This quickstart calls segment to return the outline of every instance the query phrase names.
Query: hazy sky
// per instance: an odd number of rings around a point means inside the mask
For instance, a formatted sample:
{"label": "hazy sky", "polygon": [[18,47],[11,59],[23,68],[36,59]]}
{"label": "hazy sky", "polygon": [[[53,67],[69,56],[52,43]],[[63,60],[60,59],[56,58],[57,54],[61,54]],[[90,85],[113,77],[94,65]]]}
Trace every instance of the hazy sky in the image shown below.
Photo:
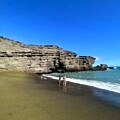
{"label": "hazy sky", "polygon": [[0,0],[0,35],[29,44],[53,44],[58,45],[63,48],[69,50],[76,52],[79,55],[88,55],[92,56],[97,57],[96,64],[105,63],[112,65],[120,65],[120,8],[120,0]]}

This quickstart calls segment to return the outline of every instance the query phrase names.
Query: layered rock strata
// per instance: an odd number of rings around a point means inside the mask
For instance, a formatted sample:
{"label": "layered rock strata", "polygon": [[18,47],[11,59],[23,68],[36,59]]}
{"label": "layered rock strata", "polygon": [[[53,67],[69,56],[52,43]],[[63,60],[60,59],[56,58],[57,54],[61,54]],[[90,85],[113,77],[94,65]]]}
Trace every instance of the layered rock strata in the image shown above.
{"label": "layered rock strata", "polygon": [[36,45],[26,45],[20,42],[8,39],[9,38],[0,37],[0,69],[3,70],[8,70],[13,71],[15,70],[20,71],[31,72],[40,73],[44,73],[53,72],[58,70],[63,69],[67,71],[74,71],[87,70],[91,70],[93,69],[92,65],[95,61],[95,58],[90,56],[80,56],[78,57],[76,53],[69,51],[67,51],[57,46],[51,45],[38,46]]}

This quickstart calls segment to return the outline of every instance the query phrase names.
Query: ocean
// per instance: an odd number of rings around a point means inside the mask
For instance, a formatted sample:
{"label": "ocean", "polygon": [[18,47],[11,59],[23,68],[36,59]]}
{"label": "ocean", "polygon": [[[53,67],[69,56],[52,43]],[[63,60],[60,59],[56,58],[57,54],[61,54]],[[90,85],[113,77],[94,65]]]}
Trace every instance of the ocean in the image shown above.
{"label": "ocean", "polygon": [[[67,72],[66,74],[67,78],[67,82],[68,81],[79,84],[84,85],[91,86],[97,89],[94,90],[94,94],[101,99],[115,106],[120,107],[120,70],[108,70],[106,71],[91,71],[75,72]],[[58,78],[59,73],[53,73],[51,77],[55,79],[59,79]]]}

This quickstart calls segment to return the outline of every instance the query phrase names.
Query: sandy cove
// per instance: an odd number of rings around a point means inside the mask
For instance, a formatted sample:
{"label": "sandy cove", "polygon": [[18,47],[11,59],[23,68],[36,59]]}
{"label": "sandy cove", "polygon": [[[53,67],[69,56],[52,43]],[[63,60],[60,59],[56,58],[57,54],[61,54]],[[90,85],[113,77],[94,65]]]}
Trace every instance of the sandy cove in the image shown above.
{"label": "sandy cove", "polygon": [[59,87],[56,81],[52,79],[48,78],[41,80],[39,75],[33,74],[22,73],[12,72],[0,72],[0,120],[81,120],[114,120],[120,120],[120,108],[114,107],[102,101],[98,98],[93,95],[93,88],[91,87],[84,86],[68,83],[68,85],[66,89],[62,88],[64,87]]}

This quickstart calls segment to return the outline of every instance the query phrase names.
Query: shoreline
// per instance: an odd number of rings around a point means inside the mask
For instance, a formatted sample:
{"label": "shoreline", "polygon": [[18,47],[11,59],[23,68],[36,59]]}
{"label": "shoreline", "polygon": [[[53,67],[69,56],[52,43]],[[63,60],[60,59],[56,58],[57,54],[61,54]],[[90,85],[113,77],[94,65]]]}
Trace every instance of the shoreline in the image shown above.
{"label": "shoreline", "polygon": [[[88,79],[84,80],[86,79],[80,79],[70,78],[66,78],[66,82],[67,81],[78,84],[83,85],[94,87],[98,89],[100,89],[108,91],[115,93],[120,94],[120,86],[117,84],[113,84],[109,82],[105,82],[92,80],[86,80]],[[58,77],[50,75],[44,75],[44,76],[52,78],[56,80],[58,80]]]}
{"label": "shoreline", "polygon": [[[70,80],[70,78],[67,78],[67,86],[73,86],[80,87],[84,89],[84,88],[92,92],[90,93],[94,95],[92,96],[94,96],[100,99],[101,101],[116,107],[119,107],[120,109],[120,100],[119,102],[120,98],[120,93],[115,92],[110,90],[97,87],[84,84],[79,84],[81,83],[74,82],[74,80]],[[53,80],[58,81],[59,78],[54,76],[47,75],[43,75],[44,78],[42,79],[46,78],[44,79],[49,79]],[[67,87],[65,88],[66,90],[67,92]],[[62,87],[64,88],[63,85]]]}
{"label": "shoreline", "polygon": [[57,83],[58,82],[53,79],[47,78],[43,80],[42,79],[41,80],[39,75],[34,74],[20,73],[8,73],[4,72],[6,73],[0,73],[0,95],[1,93],[0,100],[0,111],[1,109],[0,115],[0,119],[3,120],[34,120],[81,120],[103,120],[101,119],[108,120],[113,120],[113,115],[115,120],[120,120],[120,108],[113,106],[108,103],[101,100],[96,96],[93,94],[94,88],[81,85],[74,84],[68,83],[67,90],[62,87],[59,87]]}

